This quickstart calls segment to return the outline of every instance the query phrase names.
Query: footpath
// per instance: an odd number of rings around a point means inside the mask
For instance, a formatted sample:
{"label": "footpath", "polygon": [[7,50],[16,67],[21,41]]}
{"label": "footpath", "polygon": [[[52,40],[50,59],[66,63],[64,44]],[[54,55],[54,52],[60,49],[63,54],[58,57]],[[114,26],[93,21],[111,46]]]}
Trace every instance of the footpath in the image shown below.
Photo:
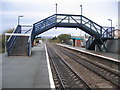
{"label": "footpath", "polygon": [[54,85],[51,72],[50,69],[49,62],[46,49],[45,43],[42,43],[37,46],[32,48],[32,56],[28,57],[18,56],[9,56],[9,57],[4,54],[6,53],[2,54],[2,88],[54,88]]}

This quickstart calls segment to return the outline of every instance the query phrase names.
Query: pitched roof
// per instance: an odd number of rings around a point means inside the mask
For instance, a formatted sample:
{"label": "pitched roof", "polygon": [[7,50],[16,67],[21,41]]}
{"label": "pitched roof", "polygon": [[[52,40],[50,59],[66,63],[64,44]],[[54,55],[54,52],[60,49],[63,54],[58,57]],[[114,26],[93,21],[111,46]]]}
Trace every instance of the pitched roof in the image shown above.
{"label": "pitched roof", "polygon": [[70,39],[80,40],[84,40],[82,38],[70,37]]}

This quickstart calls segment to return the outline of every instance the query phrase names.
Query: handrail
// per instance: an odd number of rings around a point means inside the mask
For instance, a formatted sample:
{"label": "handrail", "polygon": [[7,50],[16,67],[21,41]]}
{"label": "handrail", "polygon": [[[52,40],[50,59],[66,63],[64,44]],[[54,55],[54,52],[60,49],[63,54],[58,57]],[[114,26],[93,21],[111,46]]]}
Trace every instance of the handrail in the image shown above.
{"label": "handrail", "polygon": [[28,39],[27,44],[28,50],[27,48],[28,52],[27,50],[28,56],[31,56],[31,34]]}
{"label": "handrail", "polygon": [[[31,41],[32,31],[29,37],[27,42],[28,46],[28,56],[31,56]],[[33,26],[32,29],[30,30],[33,30]]]}
{"label": "handrail", "polygon": [[[18,27],[19,27],[19,24],[16,28],[17,29],[13,29],[15,30],[11,33],[18,33],[16,32]],[[7,41],[8,43],[11,38],[12,36],[12,34]]]}
{"label": "handrail", "polygon": [[[55,19],[55,17],[57,16],[53,15],[52,16],[42,20],[32,25],[35,26],[35,31],[39,31],[37,30],[40,29],[44,28],[49,25],[50,25],[55,22],[56,17]],[[53,20],[54,20],[54,21],[53,22]]]}
{"label": "handrail", "polygon": [[82,15],[83,18],[85,18],[96,25],[100,27],[102,27],[102,26],[94,22],[86,17]]}
{"label": "handrail", "polygon": [[107,38],[114,38],[113,34],[114,28],[115,27],[103,27],[104,32],[102,33],[102,37],[105,37],[107,33]]}
{"label": "handrail", "polygon": [[[31,33],[28,40],[28,56],[31,56],[31,45],[32,47],[31,42],[32,31]],[[32,29],[30,30],[33,30],[33,26]]]}
{"label": "handrail", "polygon": [[[104,28],[100,25],[94,22],[86,17],[82,15],[78,15],[68,14],[55,14],[51,16],[44,19],[33,24],[35,27],[35,31],[37,31],[41,29],[46,27],[47,26],[52,24],[53,23],[62,23],[62,21],[67,20],[69,20],[65,23],[70,23],[70,19],[71,21],[72,24],[72,21],[76,21],[73,23],[81,24],[86,26],[95,31],[96,31],[96,33],[100,34],[101,37],[104,31],[105,32]],[[66,16],[63,18],[64,17],[61,18],[58,16]],[[79,17],[79,19],[77,19],[74,17]],[[61,20],[59,22],[56,20]],[[68,17],[68,19],[65,18]],[[70,17],[72,18],[69,18]],[[79,23],[78,21],[79,20]]]}
{"label": "handrail", "polygon": [[83,15],[79,15],[69,14],[55,14],[53,15],[62,16],[81,16]]}
{"label": "handrail", "polygon": [[[16,41],[16,36],[11,35],[7,41],[6,44],[8,55],[8,57]],[[21,33],[21,26],[19,24],[14,31],[13,30],[12,34],[17,33]]]}
{"label": "handrail", "polygon": [[21,25],[21,33],[25,33],[24,34],[31,32],[29,31],[32,31],[32,27],[34,26],[30,25]]}
{"label": "handrail", "polygon": [[25,34],[31,31],[33,29],[30,29],[26,31]]}
{"label": "handrail", "polygon": [[32,27],[32,25],[21,25],[21,27]]}
{"label": "handrail", "polygon": [[[74,18],[74,16],[81,17],[83,18],[82,20],[82,23],[84,21],[83,19],[85,19],[90,22],[90,25],[92,24],[94,24],[94,26],[96,26],[94,27],[97,33],[97,30],[99,30],[99,32],[101,32],[101,30],[100,30],[103,27],[99,25],[96,23],[90,20],[91,20],[81,15],[70,15],[70,14],[55,14],[34,24],[33,24],[35,26],[35,31],[39,30],[40,28],[43,28],[50,24],[47,23],[52,22],[54,20],[53,24],[54,22],[56,23],[62,23],[62,20],[64,21],[64,20],[66,20],[66,18],[61,18],[62,19],[61,21],[58,22],[55,22],[56,19],[57,18],[57,20],[60,20],[60,18],[58,18],[59,16],[71,17],[71,19],[68,19],[71,20],[72,19],[73,20],[78,24],[80,24],[81,21],[80,20],[82,19],[79,19],[79,23],[77,23],[77,21],[78,19],[77,20]],[[98,28],[97,29],[95,27],[99,27],[99,29]],[[90,26],[89,28],[92,27]],[[39,28],[37,29],[37,28]],[[92,26],[93,27],[93,26]]]}
{"label": "handrail", "polygon": [[[111,29],[110,33],[109,30],[106,29],[102,26],[94,22],[86,17],[82,15],[65,14],[64,14],[55,14],[51,16],[44,19],[33,24],[34,28],[34,34],[35,32],[34,36],[39,33],[39,30],[43,29],[41,30],[46,30],[47,25],[48,27],[47,29],[51,27],[58,27],[62,25],[62,24],[71,25],[71,24],[76,25],[75,28],[78,27],[79,29],[79,26],[83,26],[81,27],[86,26],[83,28],[87,28],[86,27],[94,33],[93,36],[88,30],[88,33],[92,35],[88,40],[87,43],[91,43],[93,41],[97,38],[101,40],[103,38],[113,38],[113,30]],[[41,31],[43,32],[45,31]]]}
{"label": "handrail", "polygon": [[[67,14],[55,14],[58,16],[78,16],[86,19],[90,22],[95,24],[96,25],[100,27],[103,27],[98,24],[94,22],[86,17],[82,15],[77,15],[69,14],[71,15]],[[84,21],[83,19],[82,21]]]}
{"label": "handrail", "polygon": [[34,25],[47,19],[56,15],[56,14],[53,15],[48,17],[44,19],[33,24]]}

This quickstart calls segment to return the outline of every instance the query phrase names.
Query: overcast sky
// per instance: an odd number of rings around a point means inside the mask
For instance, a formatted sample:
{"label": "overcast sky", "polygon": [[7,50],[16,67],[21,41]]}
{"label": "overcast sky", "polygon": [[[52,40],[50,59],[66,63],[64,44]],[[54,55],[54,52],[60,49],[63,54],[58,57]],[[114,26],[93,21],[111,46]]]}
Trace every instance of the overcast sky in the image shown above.
{"label": "overcast sky", "polygon": [[[17,24],[17,18],[20,14],[21,15],[25,16],[20,19],[20,24],[34,25],[32,24],[43,19],[47,18],[47,17],[52,15],[55,14],[55,5],[57,2],[58,6],[58,13],[61,14],[75,14],[80,15],[81,10],[80,7],[81,3],[83,6],[83,15],[97,23],[103,26],[110,26],[110,21],[108,21],[108,19],[112,19],[113,21],[113,26],[117,28],[118,20],[118,1],[120,0],[84,0],[84,3],[83,0],[4,0],[0,1],[0,7],[2,4],[2,9],[0,15],[2,15],[2,27],[0,31],[0,33],[4,31],[9,28],[15,28]],[[52,29],[42,34],[43,35],[54,35],[52,36],[58,35],[62,33],[65,33],[75,35],[80,35],[80,31],[78,28],[77,30],[73,28],[74,29],[67,28],[69,29],[63,28],[59,28],[57,29]]]}

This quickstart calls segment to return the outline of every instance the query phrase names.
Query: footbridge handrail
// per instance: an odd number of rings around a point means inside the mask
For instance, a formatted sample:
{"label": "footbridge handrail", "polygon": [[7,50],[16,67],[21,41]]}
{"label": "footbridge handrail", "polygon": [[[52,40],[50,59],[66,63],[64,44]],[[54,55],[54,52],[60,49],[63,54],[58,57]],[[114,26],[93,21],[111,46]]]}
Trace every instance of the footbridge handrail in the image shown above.
{"label": "footbridge handrail", "polygon": [[[54,27],[65,27],[76,28],[80,28],[80,29],[85,31],[87,33],[91,35],[92,36],[88,39],[87,43],[88,45],[86,46],[91,46],[92,44],[93,43],[98,44],[96,43],[103,44],[105,48],[104,41],[108,39],[108,38],[110,39],[114,37],[113,34],[113,30],[112,26],[110,30],[110,26],[109,28],[106,28],[98,24],[93,21],[82,15],[66,14],[55,14],[51,16],[38,22],[34,24],[33,25],[34,28],[33,29],[32,42],[33,40],[33,38],[37,35],[42,33]],[[100,41],[96,42],[95,41],[96,39]]]}
{"label": "footbridge handrail", "polygon": [[31,56],[31,35],[30,35],[27,42],[27,48],[28,56]]}
{"label": "footbridge handrail", "polygon": [[[9,57],[9,54],[11,51],[16,41],[16,39],[17,37],[13,35],[11,35],[7,41],[6,43],[7,51],[9,53],[7,53]],[[19,24],[16,29],[12,32],[12,34],[17,33],[21,33],[21,26]]]}
{"label": "footbridge handrail", "polygon": [[[82,15],[65,14],[55,14],[51,16],[44,19],[33,24],[32,26],[32,29],[29,27],[31,27],[31,26],[27,25],[18,25],[16,29],[13,32],[13,34],[18,33],[23,33],[20,31],[25,31],[24,34],[30,33],[30,36],[27,42],[28,47],[27,51],[28,49],[28,57],[30,54],[31,46],[36,35],[40,34],[52,28],[57,27],[66,27],[75,28],[79,28],[87,33],[91,35],[92,36],[88,39],[87,44],[88,44],[87,47],[91,46],[92,44],[92,47],[89,48],[94,48],[93,46],[95,46],[97,44],[99,46],[98,44],[102,44],[105,48],[104,41],[109,38],[113,38],[113,28],[108,27],[108,28],[102,26],[94,22],[86,17]],[[9,57],[9,54],[11,51],[17,40],[17,37],[13,35],[11,35],[7,42],[6,41],[6,45],[8,54]],[[26,29],[24,28],[26,28],[30,28],[31,29],[24,30]],[[23,26],[23,30],[22,28]]]}
{"label": "footbridge handrail", "polygon": [[[31,40],[32,32],[31,32],[27,42],[28,47],[27,45],[28,49],[27,47],[28,52],[28,56],[31,56],[31,45],[32,47],[31,43],[32,45]],[[33,28],[32,26],[31,31]]]}
{"label": "footbridge handrail", "polygon": [[43,28],[44,28],[49,25],[55,23],[56,17],[56,15],[53,15],[47,18],[37,22],[32,25],[35,27],[34,30],[37,31]]}
{"label": "footbridge handrail", "polygon": [[55,14],[47,18],[37,22],[32,25],[36,28],[34,28],[35,32],[37,32],[41,29],[44,29],[48,26],[54,24],[54,27],[59,27],[61,23],[62,24],[69,24],[69,26],[73,24],[75,27],[75,24],[79,26],[84,26],[90,29],[92,33],[92,29],[94,32],[95,33],[99,35],[97,36],[105,37],[105,33],[108,34],[109,37],[112,37],[112,34],[107,32],[107,30],[105,28],[89,19],[86,17],[82,15],[78,15],[68,14]]}
{"label": "footbridge handrail", "polygon": [[103,27],[102,30],[103,30],[102,37],[113,38],[114,38],[114,33],[113,35],[115,28],[113,27]]}

